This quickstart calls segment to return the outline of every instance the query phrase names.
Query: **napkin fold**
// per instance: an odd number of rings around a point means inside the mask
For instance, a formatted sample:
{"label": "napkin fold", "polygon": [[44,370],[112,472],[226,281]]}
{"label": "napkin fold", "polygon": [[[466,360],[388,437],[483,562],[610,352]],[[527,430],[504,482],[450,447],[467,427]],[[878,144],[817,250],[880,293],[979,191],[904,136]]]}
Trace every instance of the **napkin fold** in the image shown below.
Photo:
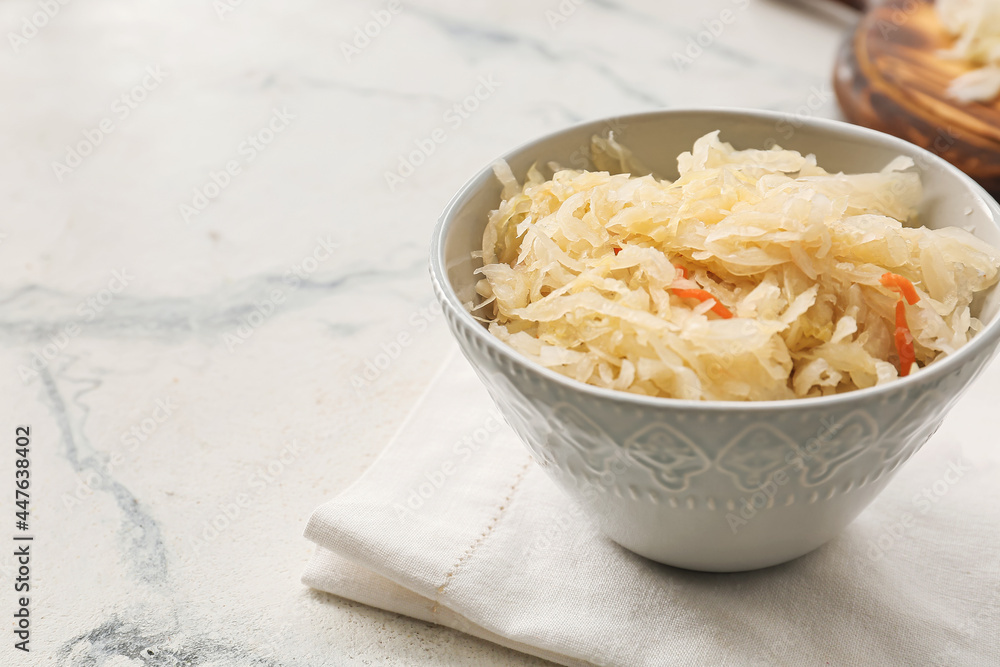
{"label": "napkin fold", "polygon": [[778,665],[782,664],[975,665],[1000,664],[1000,455],[984,418],[1000,391],[1000,374],[993,366],[955,409],[938,433],[900,472],[884,493],[838,539],[791,563],[750,573],[708,574],[676,569],[640,558],[601,535],[577,506],[549,481],[499,415],[464,357],[453,353],[385,451],[354,485],[313,512],[304,534],[318,546],[302,578],[308,586],[369,605],[449,627],[562,665]]}

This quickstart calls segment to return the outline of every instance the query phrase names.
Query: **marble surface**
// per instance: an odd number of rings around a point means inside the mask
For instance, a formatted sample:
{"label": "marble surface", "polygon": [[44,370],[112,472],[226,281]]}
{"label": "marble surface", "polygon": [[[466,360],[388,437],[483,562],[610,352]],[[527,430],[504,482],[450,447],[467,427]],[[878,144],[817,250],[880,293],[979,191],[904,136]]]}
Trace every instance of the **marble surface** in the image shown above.
{"label": "marble surface", "polygon": [[[820,11],[773,0],[716,0],[698,3],[609,0],[377,2],[151,0],[141,3],[14,0],[0,4],[8,45],[0,52],[4,131],[0,137],[0,302],[2,430],[11,448],[15,424],[32,427],[32,653],[24,655],[2,642],[0,663],[51,665],[522,665],[542,663],[464,635],[310,591],[298,582],[312,547],[300,534],[311,510],[349,484],[372,463],[451,346],[426,278],[427,243],[438,212],[467,176],[513,145],[578,120],[653,108],[690,105],[731,105],[835,116],[830,63],[847,24]],[[12,605],[13,558],[6,547],[0,559],[4,609]],[[412,170],[401,162],[430,140],[434,151]],[[0,477],[12,486],[13,456],[3,455]]]}

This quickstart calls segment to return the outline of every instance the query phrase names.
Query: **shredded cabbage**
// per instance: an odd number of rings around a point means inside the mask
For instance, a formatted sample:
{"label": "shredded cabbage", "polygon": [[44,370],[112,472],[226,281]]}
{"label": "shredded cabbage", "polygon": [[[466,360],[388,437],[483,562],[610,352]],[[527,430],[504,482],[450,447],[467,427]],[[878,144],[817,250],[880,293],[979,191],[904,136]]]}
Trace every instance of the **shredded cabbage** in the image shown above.
{"label": "shredded cabbage", "polygon": [[[678,158],[680,177],[674,182],[646,176],[558,168],[549,180],[533,165],[521,186],[504,162],[494,168],[504,190],[499,208],[491,213],[484,234],[477,303],[466,304],[494,335],[537,363],[585,383],[644,395],[707,400],[773,400],[820,396],[878,385],[897,379],[902,359],[894,344],[896,293],[879,281],[889,271],[911,281],[920,299],[906,308],[917,369],[963,346],[981,325],[969,312],[973,295],[997,282],[1000,252],[960,228],[931,229],[903,225],[914,220],[922,186],[909,158],[898,158],[879,173],[830,174],[817,165],[815,157],[788,150],[736,150],[713,131]],[[631,165],[631,154],[611,138],[594,139],[604,164]]]}
{"label": "shredded cabbage", "polygon": [[946,30],[957,39],[952,47],[942,52],[943,57],[970,62],[978,67],[954,79],[948,90],[949,95],[960,102],[990,101],[1000,93],[1000,2],[996,0],[937,0],[935,7],[939,17]]}

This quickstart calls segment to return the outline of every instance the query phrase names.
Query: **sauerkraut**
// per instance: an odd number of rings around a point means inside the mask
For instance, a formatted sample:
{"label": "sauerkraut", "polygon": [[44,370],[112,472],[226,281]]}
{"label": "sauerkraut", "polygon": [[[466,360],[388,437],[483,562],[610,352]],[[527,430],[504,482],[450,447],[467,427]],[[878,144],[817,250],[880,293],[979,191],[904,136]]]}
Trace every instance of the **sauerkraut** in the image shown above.
{"label": "sauerkraut", "polygon": [[944,57],[968,62],[978,67],[954,79],[947,92],[954,98],[962,102],[981,101],[990,101],[1000,93],[1000,0],[937,0],[935,7],[939,17],[946,30],[956,38],[955,44],[942,53]]}
{"label": "sauerkraut", "polygon": [[612,171],[635,170],[629,152],[611,138],[594,138],[595,163],[610,171],[582,171],[550,165],[551,179],[534,165],[521,185],[504,162],[493,168],[503,187],[499,208],[491,213],[484,234],[477,302],[466,305],[495,336],[540,365],[592,385],[652,396],[712,400],[775,400],[819,396],[883,384],[957,350],[982,326],[969,310],[974,295],[996,282],[1000,252],[957,226],[937,229],[912,226],[922,189],[910,158],[899,157],[877,173],[831,174],[817,165],[815,157],[784,149],[736,150],[713,131],[678,157],[679,177],[676,181]]}

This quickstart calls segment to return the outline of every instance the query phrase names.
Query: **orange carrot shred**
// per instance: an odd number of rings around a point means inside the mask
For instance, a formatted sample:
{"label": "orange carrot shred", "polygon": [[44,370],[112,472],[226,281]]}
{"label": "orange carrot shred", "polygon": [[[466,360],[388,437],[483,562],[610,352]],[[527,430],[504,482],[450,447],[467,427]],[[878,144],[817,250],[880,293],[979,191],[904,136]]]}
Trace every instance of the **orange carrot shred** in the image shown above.
{"label": "orange carrot shred", "polygon": [[902,298],[896,303],[896,326],[894,339],[900,360],[900,376],[904,377],[908,375],[915,360],[914,340],[906,319],[905,306]]}
{"label": "orange carrot shred", "polygon": [[621,249],[620,247],[613,247],[613,251],[616,256],[620,253]]}
{"label": "orange carrot shred", "polygon": [[913,305],[919,301],[919,297],[912,283],[904,277],[890,272],[881,275],[880,281],[882,285],[900,293],[906,300],[908,304]]}
{"label": "orange carrot shred", "polygon": [[688,270],[685,267],[681,266],[675,266],[675,267],[681,274],[684,279],[687,279],[689,276]]}
{"label": "orange carrot shred", "polygon": [[674,294],[681,298],[692,298],[704,302],[711,300],[715,302],[710,310],[725,319],[733,318],[733,314],[712,295],[707,291],[700,289],[671,288]]}
{"label": "orange carrot shred", "polygon": [[904,277],[894,273],[887,272],[879,278],[882,285],[900,294],[900,299],[896,302],[894,340],[900,361],[900,376],[904,377],[908,375],[915,360],[914,339],[906,318],[904,299],[907,304],[914,305],[919,301],[919,295],[910,281]]}

